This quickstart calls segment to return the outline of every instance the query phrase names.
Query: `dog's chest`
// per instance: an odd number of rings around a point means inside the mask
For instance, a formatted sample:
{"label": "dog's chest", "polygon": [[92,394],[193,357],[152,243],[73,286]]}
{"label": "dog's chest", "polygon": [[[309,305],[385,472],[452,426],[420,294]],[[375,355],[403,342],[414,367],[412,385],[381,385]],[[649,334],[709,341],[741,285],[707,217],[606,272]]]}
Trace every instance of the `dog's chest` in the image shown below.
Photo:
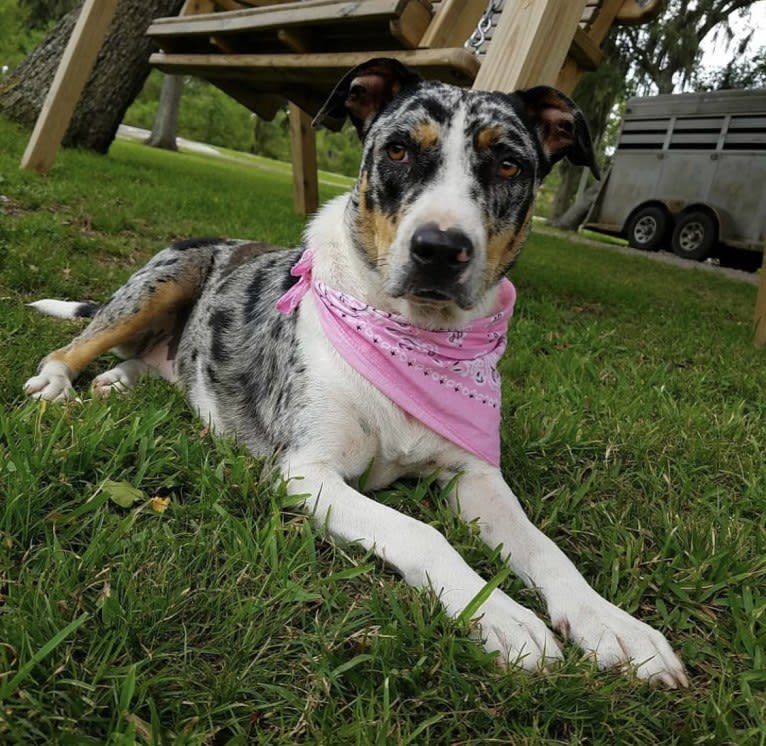
{"label": "dog's chest", "polygon": [[323,333],[313,300],[308,295],[303,301],[298,328],[298,339],[309,365],[308,407],[307,412],[315,437],[304,448],[315,451],[320,460],[335,459],[346,478],[353,479],[365,474],[366,486],[371,489],[387,485],[398,477],[431,472],[438,468],[452,465],[461,453],[459,449],[406,413],[359,374],[343,359]]}

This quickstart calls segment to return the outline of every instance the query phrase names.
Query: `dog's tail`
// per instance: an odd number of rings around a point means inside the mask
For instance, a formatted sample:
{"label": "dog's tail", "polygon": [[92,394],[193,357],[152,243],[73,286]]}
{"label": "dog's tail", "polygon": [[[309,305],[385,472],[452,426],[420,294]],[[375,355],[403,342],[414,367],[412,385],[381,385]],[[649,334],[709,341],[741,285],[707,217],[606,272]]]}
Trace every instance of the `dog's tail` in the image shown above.
{"label": "dog's tail", "polygon": [[71,319],[92,317],[100,307],[99,304],[88,302],[75,302],[52,299],[43,299],[27,304],[27,305],[44,314],[63,319]]}

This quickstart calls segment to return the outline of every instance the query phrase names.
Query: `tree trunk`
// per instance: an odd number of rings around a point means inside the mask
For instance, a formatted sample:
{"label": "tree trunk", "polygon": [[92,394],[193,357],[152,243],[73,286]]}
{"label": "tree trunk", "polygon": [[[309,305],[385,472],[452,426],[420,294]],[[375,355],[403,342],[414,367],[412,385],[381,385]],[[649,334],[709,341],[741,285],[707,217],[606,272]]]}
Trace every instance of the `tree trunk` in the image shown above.
{"label": "tree trunk", "polygon": [[[572,96],[580,107],[589,125],[591,134],[596,150],[600,149],[610,113],[616,101],[625,94],[628,65],[619,55],[619,50],[615,45],[615,31],[603,43],[604,60],[597,69],[582,76]],[[553,203],[549,220],[550,224],[558,226],[575,198],[583,169],[563,161],[559,165],[561,178]]]}
{"label": "tree trunk", "polygon": [[566,212],[576,194],[582,171],[582,167],[573,165],[563,159],[558,165],[560,180],[552,202],[548,223],[552,225],[557,225],[558,218]]}
{"label": "tree trunk", "polygon": [[179,111],[183,82],[183,77],[176,75],[164,75],[158,106],[151,134],[144,144],[170,150],[177,150],[176,137]]}
{"label": "tree trunk", "polygon": [[[88,148],[105,154],[113,140],[125,112],[141,89],[150,69],[148,58],[155,44],[143,35],[153,19],[162,16],[176,15],[184,0],[119,0],[115,17],[69,126],[63,142],[64,146]],[[79,8],[65,15],[38,47],[27,56],[14,71],[0,82],[0,114],[14,121],[30,127],[34,125],[79,14]]]}
{"label": "tree trunk", "polygon": [[601,182],[595,182],[584,190],[581,196],[562,214],[555,219],[549,221],[549,224],[558,228],[575,231],[584,221],[590,208],[597,196],[601,185]]}

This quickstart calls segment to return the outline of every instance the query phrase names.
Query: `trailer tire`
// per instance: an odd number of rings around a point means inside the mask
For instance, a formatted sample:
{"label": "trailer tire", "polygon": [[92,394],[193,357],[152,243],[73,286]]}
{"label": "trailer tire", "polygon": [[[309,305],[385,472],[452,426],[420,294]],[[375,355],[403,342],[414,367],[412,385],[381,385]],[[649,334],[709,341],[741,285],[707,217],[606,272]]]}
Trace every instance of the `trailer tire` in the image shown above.
{"label": "trailer tire", "polygon": [[655,251],[659,250],[667,238],[670,226],[670,217],[664,209],[655,205],[649,205],[638,209],[630,219],[627,229],[627,236],[629,245],[634,248],[646,251]]}
{"label": "trailer tire", "polygon": [[702,261],[712,254],[717,242],[718,229],[716,220],[709,213],[701,211],[691,211],[680,216],[677,220],[672,237],[672,247],[675,254],[680,257],[693,260]]}

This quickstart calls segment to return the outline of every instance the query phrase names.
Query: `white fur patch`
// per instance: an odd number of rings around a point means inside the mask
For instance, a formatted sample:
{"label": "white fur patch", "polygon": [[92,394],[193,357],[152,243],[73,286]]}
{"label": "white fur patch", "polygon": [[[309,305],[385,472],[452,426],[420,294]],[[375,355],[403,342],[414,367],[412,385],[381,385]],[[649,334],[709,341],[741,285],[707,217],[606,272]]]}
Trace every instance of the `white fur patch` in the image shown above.
{"label": "white fur patch", "polygon": [[194,380],[188,393],[188,399],[196,410],[199,417],[209,425],[212,429],[220,429],[220,424],[218,419],[217,404],[214,397],[207,387],[205,381],[204,373],[202,369],[202,361],[198,359],[196,369],[196,375]]}
{"label": "white fur patch", "polygon": [[65,301],[53,299],[43,299],[27,304],[27,305],[44,314],[63,319],[73,319],[78,317],[77,313],[85,304],[78,302]]}

